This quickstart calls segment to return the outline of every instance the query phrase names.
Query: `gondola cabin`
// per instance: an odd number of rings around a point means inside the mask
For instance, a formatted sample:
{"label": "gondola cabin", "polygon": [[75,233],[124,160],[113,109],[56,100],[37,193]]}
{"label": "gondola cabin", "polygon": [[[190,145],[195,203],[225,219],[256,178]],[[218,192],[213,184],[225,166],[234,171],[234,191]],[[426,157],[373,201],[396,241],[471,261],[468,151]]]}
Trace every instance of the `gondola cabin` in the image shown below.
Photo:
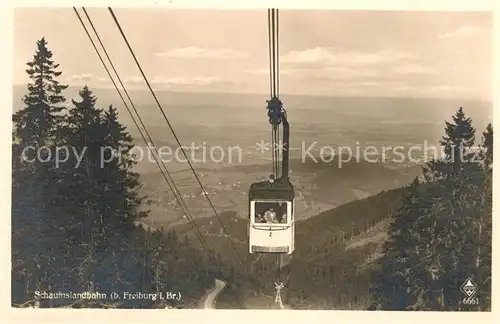
{"label": "gondola cabin", "polygon": [[294,189],[288,178],[280,178],[276,180],[271,179],[268,181],[253,183],[250,188],[249,193],[249,251],[251,254],[258,253],[277,253],[292,254],[294,250],[294,211],[295,207],[294,202],[295,198]]}

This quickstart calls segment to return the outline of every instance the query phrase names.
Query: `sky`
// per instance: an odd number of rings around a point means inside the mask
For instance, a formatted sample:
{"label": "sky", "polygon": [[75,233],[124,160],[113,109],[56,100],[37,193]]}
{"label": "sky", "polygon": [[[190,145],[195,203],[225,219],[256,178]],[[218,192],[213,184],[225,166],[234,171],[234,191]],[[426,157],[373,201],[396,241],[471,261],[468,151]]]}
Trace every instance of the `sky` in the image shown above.
{"label": "sky", "polygon": [[[492,13],[470,12],[288,10],[280,10],[280,94],[291,94],[350,96],[440,97],[490,100],[492,96]],[[215,92],[269,93],[269,72],[267,10],[243,10],[143,9],[121,8],[114,11],[146,75],[155,90]],[[72,8],[17,8],[14,17],[14,84],[26,84],[25,63],[31,60],[38,39],[44,36],[63,72],[61,81],[76,86],[88,85],[94,88],[108,88],[113,86]],[[107,8],[86,8],[103,42],[127,88],[147,89],[133,60]]]}

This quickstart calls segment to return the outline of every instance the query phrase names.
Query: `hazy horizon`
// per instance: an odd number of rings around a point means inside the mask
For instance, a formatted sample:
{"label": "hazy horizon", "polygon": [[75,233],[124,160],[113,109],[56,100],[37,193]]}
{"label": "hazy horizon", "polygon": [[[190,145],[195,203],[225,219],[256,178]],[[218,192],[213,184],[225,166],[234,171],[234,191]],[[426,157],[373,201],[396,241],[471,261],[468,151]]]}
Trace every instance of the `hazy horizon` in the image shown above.
{"label": "hazy horizon", "polygon": [[[357,11],[316,10],[280,10],[280,94],[292,94],[340,97],[455,98],[491,100],[492,38],[492,14],[481,12]],[[116,9],[116,14],[147,77],[156,91],[238,93],[267,94],[269,87],[269,73],[266,10],[221,10],[127,9]],[[14,20],[14,84],[26,83],[25,63],[31,59],[39,39],[44,36],[63,74],[60,81],[79,87],[87,83],[93,88],[113,88],[83,29],[71,8],[16,8]],[[128,90],[146,87],[123,41],[106,8],[89,8],[88,12]]]}
{"label": "hazy horizon", "polygon": [[[364,98],[401,99],[430,100],[449,100],[458,101],[462,100],[467,101],[475,101],[493,103],[493,97],[489,98],[460,97],[424,96],[419,97],[404,95],[377,95],[347,94],[342,95],[336,94],[302,94],[281,92],[279,97],[315,97],[338,98]],[[262,97],[264,101],[269,99],[269,92],[242,92],[228,91],[192,90],[182,90],[156,89],[152,88],[155,93],[176,93],[183,94],[232,95],[234,94],[248,96],[254,96],[258,95]],[[103,90],[117,93],[116,89],[111,87],[94,87],[91,83],[78,86],[68,84],[68,89],[76,89],[81,90],[84,86],[88,86],[91,91],[101,91]],[[145,87],[144,89],[135,88],[131,89],[126,88],[128,93],[135,92],[145,92],[150,93],[150,90]],[[26,87],[28,83],[14,83],[12,87]],[[123,89],[120,89],[123,95]]]}

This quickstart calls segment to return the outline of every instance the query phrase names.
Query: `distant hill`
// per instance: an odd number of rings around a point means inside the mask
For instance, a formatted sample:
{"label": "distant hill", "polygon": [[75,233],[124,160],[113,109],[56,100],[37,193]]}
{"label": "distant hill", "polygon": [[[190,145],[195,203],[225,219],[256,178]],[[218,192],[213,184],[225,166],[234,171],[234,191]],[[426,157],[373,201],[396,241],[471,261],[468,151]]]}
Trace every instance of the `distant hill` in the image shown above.
{"label": "distant hill", "polygon": [[[380,108],[387,107],[389,102],[405,103],[399,107],[413,107],[420,102],[428,103],[437,101],[454,103],[459,102],[464,103],[466,107],[472,103],[492,104],[491,102],[472,99],[460,98],[416,98],[394,97],[385,97],[321,96],[282,94],[280,97],[288,108],[290,103],[293,108],[300,107],[312,109],[323,109],[335,99],[338,107],[345,107],[348,103],[354,99],[361,103],[368,103],[372,104],[374,99],[380,102]],[[166,104],[173,104],[184,103],[190,105],[221,105],[228,106],[228,103],[234,103],[234,106],[252,106],[265,105],[265,102],[268,98],[268,93],[235,93],[213,92],[174,91],[164,90],[158,90],[153,87],[160,100]],[[128,88],[127,90],[136,104],[154,103],[152,97],[145,84],[141,89]],[[114,88],[95,88],[89,85],[96,95],[106,102],[120,100],[119,96]],[[26,91],[26,84],[13,84],[14,100],[14,104],[20,100]],[[66,97],[71,98],[77,96],[79,91],[82,87],[70,86],[66,91]],[[373,108],[378,110],[378,106]]]}
{"label": "distant hill", "polygon": [[[288,112],[293,132],[309,125],[330,130],[367,132],[367,127],[377,126],[378,129],[393,134],[392,140],[397,141],[408,132],[427,135],[439,135],[445,119],[452,115],[458,107],[463,106],[473,119],[479,128],[484,128],[488,122],[492,121],[492,101],[459,99],[359,97],[337,97],[282,94],[280,98]],[[169,117],[175,118],[174,124],[181,120],[188,120],[200,123],[211,123],[221,120],[226,126],[267,124],[265,108],[269,94],[222,93],[179,92],[155,90],[157,97],[164,107]],[[148,126],[164,124],[151,94],[145,86],[140,89],[127,89],[138,110]],[[98,104],[103,107],[113,104],[117,106],[122,116],[127,114],[115,89],[111,88],[95,88],[90,84],[90,88],[98,98]],[[22,99],[27,89],[26,85],[13,85],[13,110],[23,107]],[[69,106],[71,98],[78,98],[79,87],[70,86],[65,92]],[[358,135],[356,140],[365,140]]]}

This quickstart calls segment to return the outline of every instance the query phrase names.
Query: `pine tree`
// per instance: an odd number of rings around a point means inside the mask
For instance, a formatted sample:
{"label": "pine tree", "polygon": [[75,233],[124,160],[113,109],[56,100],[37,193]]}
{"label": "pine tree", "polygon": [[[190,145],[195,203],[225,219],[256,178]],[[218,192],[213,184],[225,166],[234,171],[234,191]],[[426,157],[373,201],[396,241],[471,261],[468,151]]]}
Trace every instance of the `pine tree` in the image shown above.
{"label": "pine tree", "polygon": [[[147,216],[148,211],[140,208],[146,197],[140,194],[141,186],[139,179],[139,174],[131,170],[137,163],[131,153],[131,151],[134,146],[132,138],[123,125],[119,123],[117,111],[113,106],[109,106],[108,110],[105,111],[103,117],[103,126],[106,131],[106,135],[101,142],[101,153],[100,166],[102,170],[102,181],[106,184],[103,193],[103,197],[106,202],[103,206],[102,213],[110,215],[114,215],[115,219],[110,219],[106,222],[109,224],[113,223],[124,228],[131,228],[136,220]],[[107,212],[112,210],[111,214]]]}
{"label": "pine tree", "polygon": [[452,123],[446,123],[445,134],[442,143],[446,155],[444,160],[429,164],[426,175],[432,174],[432,179],[440,179],[432,186],[435,193],[435,197],[439,197],[435,203],[436,209],[434,217],[436,218],[435,235],[435,242],[431,245],[435,250],[434,261],[437,272],[438,281],[441,288],[441,296],[439,302],[442,308],[446,310],[460,310],[461,294],[458,288],[468,276],[477,277],[477,271],[474,267],[475,261],[475,247],[478,243],[478,235],[477,218],[479,214],[478,193],[482,188],[481,165],[475,160],[476,154],[473,148],[475,140],[475,131],[470,118],[466,117],[461,107],[454,116]]}
{"label": "pine tree", "polygon": [[375,272],[372,279],[373,285],[371,290],[375,303],[385,310],[399,310],[406,309],[416,302],[418,293],[415,288],[419,287],[420,282],[416,279],[420,273],[422,267],[415,267],[418,260],[416,247],[419,239],[416,229],[421,221],[422,215],[426,213],[428,208],[428,202],[423,192],[423,188],[418,179],[417,177],[407,188],[407,193],[402,199],[402,205],[395,214],[389,230],[389,238],[384,247],[385,254],[380,261],[380,266],[379,270]]}
{"label": "pine tree", "polygon": [[483,136],[482,147],[483,147],[485,151],[484,160],[484,165],[486,170],[490,171],[492,170],[493,156],[493,127],[490,122],[486,128],[485,132],[483,132]]}
{"label": "pine tree", "polygon": [[492,275],[491,271],[492,261],[492,188],[493,156],[493,128],[491,124],[488,124],[486,129],[483,133],[482,147],[483,151],[484,185],[481,201],[481,216],[479,222],[479,243],[477,248],[476,265],[479,271],[478,279],[479,287],[479,294],[485,301],[486,307],[481,307],[487,309],[491,309],[491,279]]}
{"label": "pine tree", "polygon": [[60,64],[55,64],[52,59],[53,54],[47,47],[47,43],[43,37],[41,40],[37,41],[37,48],[32,61],[27,63],[28,67],[26,72],[33,83],[28,83],[28,94],[24,97],[23,101],[26,107],[18,112],[13,116],[13,121],[16,126],[14,135],[25,145],[36,145],[39,147],[54,141],[57,133],[57,127],[60,123],[62,118],[61,113],[64,109],[61,105],[65,102],[65,98],[61,93],[69,86],[60,84],[57,78],[63,73],[57,70]]}
{"label": "pine tree", "polygon": [[100,152],[100,143],[104,135],[100,114],[101,110],[95,107],[96,98],[86,85],[79,93],[81,101],[72,100],[74,107],[70,109],[67,118],[67,124],[64,130],[64,139],[66,147],[71,147],[76,154],[71,154],[67,162],[62,165],[63,172],[61,184],[58,188],[60,192],[60,205],[66,207],[68,214],[72,216],[75,225],[72,231],[68,228],[67,241],[68,257],[72,256],[78,265],[78,281],[81,289],[87,290],[91,282],[95,284],[94,269],[98,263],[98,254],[104,242],[105,230],[98,208],[101,202],[100,189],[99,185],[101,172],[99,168]]}
{"label": "pine tree", "polygon": [[[28,85],[28,92],[23,99],[25,107],[13,115],[14,128],[13,132],[12,215],[12,226],[13,272],[18,283],[18,287],[23,286],[24,296],[33,296],[33,291],[51,288],[59,274],[55,259],[58,254],[58,244],[53,239],[62,235],[56,220],[60,215],[50,207],[51,197],[50,193],[55,181],[58,170],[54,167],[55,147],[63,109],[61,105],[66,101],[62,93],[68,86],[60,84],[57,80],[61,73],[57,70],[58,66],[52,59],[52,53],[47,47],[47,43],[43,37],[37,44],[37,49],[32,61],[27,63],[28,67],[26,71],[31,81]],[[40,152],[39,158],[35,155]],[[45,149],[39,150],[44,145]],[[18,290],[15,295],[19,294]]]}
{"label": "pine tree", "polygon": [[475,130],[472,124],[472,119],[466,116],[461,106],[452,118],[453,122],[446,121],[445,134],[440,142],[444,150],[445,157],[441,159],[430,161],[424,169],[424,175],[428,181],[445,179],[453,181],[457,179],[459,174],[464,172],[466,165],[473,157],[472,147],[475,141]]}
{"label": "pine tree", "polygon": [[[166,237],[162,228],[151,233],[151,239],[149,243],[147,262],[147,270],[146,281],[150,285],[146,288],[150,291],[157,293],[169,291],[168,287],[169,279],[167,275],[167,252],[168,250]],[[163,301],[155,300],[152,305],[164,307]]]}
{"label": "pine tree", "polygon": [[[121,255],[125,246],[134,246],[134,240],[131,234],[135,228],[134,221],[147,216],[148,211],[140,208],[146,197],[140,194],[141,186],[138,174],[132,171],[136,162],[131,154],[131,150],[134,146],[132,143],[133,139],[122,124],[118,120],[117,110],[110,105],[102,117],[102,125],[106,134],[102,139],[100,143],[101,154],[99,163],[100,197],[99,212],[103,217],[103,221],[107,234],[107,246],[113,251],[120,251]],[[126,269],[109,269],[116,273],[124,272]],[[142,249],[141,244],[138,248]]]}

